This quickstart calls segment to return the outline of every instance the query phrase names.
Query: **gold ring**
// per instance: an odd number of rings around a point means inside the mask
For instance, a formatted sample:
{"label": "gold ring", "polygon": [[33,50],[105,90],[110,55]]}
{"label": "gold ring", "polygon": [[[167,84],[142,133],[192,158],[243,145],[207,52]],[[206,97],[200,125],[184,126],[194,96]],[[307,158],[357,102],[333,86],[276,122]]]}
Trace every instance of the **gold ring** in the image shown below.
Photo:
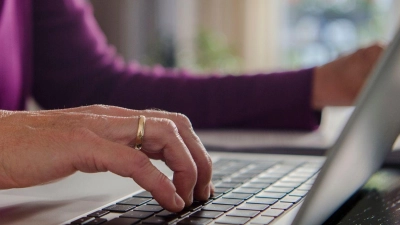
{"label": "gold ring", "polygon": [[139,117],[138,128],[137,132],[135,145],[134,148],[138,150],[141,150],[143,141],[144,133],[145,122],[146,120],[145,116],[141,115]]}

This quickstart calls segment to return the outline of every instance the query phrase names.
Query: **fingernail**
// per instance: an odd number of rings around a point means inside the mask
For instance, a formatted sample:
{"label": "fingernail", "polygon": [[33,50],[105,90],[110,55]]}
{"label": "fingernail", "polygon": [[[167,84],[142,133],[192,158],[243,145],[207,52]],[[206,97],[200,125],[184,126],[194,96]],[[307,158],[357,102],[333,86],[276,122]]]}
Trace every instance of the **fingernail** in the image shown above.
{"label": "fingernail", "polygon": [[183,199],[176,193],[175,194],[174,199],[175,203],[178,207],[182,209],[185,205],[185,203]]}

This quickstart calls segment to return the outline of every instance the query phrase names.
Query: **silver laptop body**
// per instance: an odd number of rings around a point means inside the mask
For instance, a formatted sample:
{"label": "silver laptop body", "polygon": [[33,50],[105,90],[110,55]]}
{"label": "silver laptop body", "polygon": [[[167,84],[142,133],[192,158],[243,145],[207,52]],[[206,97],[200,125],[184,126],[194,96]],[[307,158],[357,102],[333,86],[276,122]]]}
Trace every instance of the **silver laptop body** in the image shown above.
{"label": "silver laptop body", "polygon": [[353,194],[369,179],[371,175],[379,169],[388,153],[392,150],[393,145],[400,131],[400,29],[379,61],[358,100],[354,111],[335,144],[328,152],[326,161],[317,178],[312,188],[308,194],[293,224],[298,225],[316,225],[321,224],[331,215]]}

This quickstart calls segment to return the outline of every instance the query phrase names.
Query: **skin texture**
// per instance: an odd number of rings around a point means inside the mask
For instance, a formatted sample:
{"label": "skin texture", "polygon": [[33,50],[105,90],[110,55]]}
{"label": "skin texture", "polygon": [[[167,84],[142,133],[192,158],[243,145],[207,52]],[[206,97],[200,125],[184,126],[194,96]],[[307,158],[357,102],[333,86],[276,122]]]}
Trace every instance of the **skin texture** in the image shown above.
{"label": "skin texture", "polygon": [[357,96],[380,56],[384,48],[381,44],[375,44],[365,48],[362,48],[351,54],[341,57],[314,70],[313,85],[312,95],[313,95],[311,104],[314,109],[319,110],[326,106],[348,106],[353,104]]}
{"label": "skin texture", "polygon": [[[211,160],[204,147],[194,132],[188,119],[181,114],[150,110],[138,111],[115,107],[100,105],[59,110],[32,112],[22,112],[0,111],[0,160],[0,189],[28,187],[52,181],[72,174],[76,171],[91,173],[109,171],[125,177],[130,177],[145,189],[151,192],[160,205],[171,211],[179,211],[186,205],[190,205],[194,198],[201,200],[207,200],[212,191],[211,178]],[[145,133],[141,152],[131,148],[135,140],[139,115],[146,115]],[[173,180],[171,181],[150,163],[150,158],[163,160],[174,172]]]}

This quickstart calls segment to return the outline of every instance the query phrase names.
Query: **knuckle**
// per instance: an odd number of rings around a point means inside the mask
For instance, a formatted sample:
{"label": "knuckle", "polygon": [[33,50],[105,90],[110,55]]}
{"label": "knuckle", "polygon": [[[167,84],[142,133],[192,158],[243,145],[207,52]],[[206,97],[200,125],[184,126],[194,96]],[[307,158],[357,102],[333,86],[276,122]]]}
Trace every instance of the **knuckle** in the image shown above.
{"label": "knuckle", "polygon": [[176,121],[176,122],[179,127],[192,128],[192,125],[190,120],[186,115],[179,113],[175,113]]}
{"label": "knuckle", "polygon": [[136,151],[133,156],[134,164],[136,169],[134,170],[136,171],[149,172],[147,171],[150,167],[151,169],[151,163],[148,157],[144,154],[138,151]]}
{"label": "knuckle", "polygon": [[94,104],[96,105],[92,105],[88,106],[89,109],[93,111],[101,111],[99,110],[103,111],[106,110],[110,110],[110,106],[105,105],[101,104]]}
{"label": "knuckle", "polygon": [[85,127],[74,127],[70,129],[67,135],[68,135],[69,139],[77,141],[92,141],[97,140],[96,136],[92,131]]}
{"label": "knuckle", "polygon": [[146,109],[141,111],[143,112],[151,114],[165,114],[169,112],[160,109],[152,108],[150,109]]}
{"label": "knuckle", "polygon": [[162,121],[163,124],[164,122],[164,128],[165,128],[167,133],[172,133],[174,134],[178,133],[178,129],[177,126],[173,120],[163,118],[161,121]]}

